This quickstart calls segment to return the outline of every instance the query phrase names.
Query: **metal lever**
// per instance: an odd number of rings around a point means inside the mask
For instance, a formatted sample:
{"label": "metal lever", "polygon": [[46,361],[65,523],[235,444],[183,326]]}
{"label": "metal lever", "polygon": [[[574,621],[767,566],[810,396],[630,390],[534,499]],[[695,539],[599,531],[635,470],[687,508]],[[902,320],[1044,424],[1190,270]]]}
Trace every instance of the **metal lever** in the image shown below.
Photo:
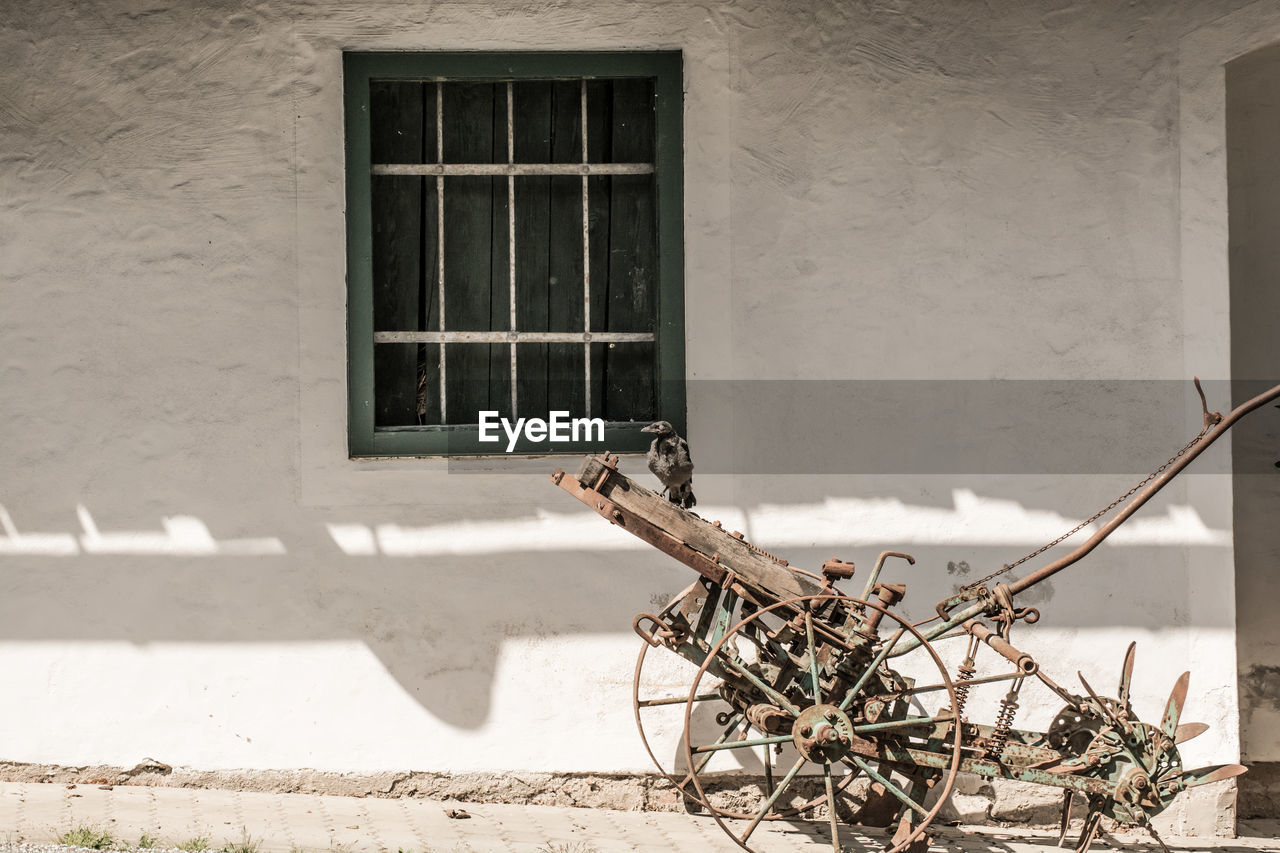
{"label": "metal lever", "polygon": [[884,563],[888,557],[897,557],[905,560],[911,565],[915,565],[915,559],[911,556],[905,553],[893,551],[885,551],[879,555],[865,586],[861,597],[863,600],[870,601],[878,582],[878,578]]}
{"label": "metal lever", "polygon": [[1208,409],[1206,395],[1197,376],[1193,376],[1194,385],[1199,395],[1202,406],[1203,418],[1203,424],[1206,430],[1210,427],[1218,425],[1223,420],[1223,416],[1219,411],[1210,412]]}

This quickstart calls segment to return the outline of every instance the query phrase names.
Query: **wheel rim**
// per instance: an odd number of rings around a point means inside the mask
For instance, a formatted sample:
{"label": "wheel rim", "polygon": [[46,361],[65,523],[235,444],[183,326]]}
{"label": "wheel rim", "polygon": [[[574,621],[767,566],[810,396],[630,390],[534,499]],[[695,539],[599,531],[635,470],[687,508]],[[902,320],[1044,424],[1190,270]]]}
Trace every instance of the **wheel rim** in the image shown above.
{"label": "wheel rim", "polygon": [[[672,783],[674,789],[704,808],[711,808],[689,790],[687,779],[681,779],[674,772],[674,768],[668,770],[657,757],[647,735],[642,716],[642,708],[655,707],[644,703],[652,700],[640,698],[642,675],[648,652],[653,647],[642,639],[634,671],[632,696],[634,717],[643,747],[660,773]],[[696,581],[679,593],[659,612],[659,616],[664,617],[688,595],[694,592],[699,583]],[[668,697],[674,699],[678,697]]]}
{"label": "wheel rim", "polygon": [[[815,601],[824,604],[835,599],[878,611],[898,623],[900,628],[890,641],[890,650],[905,635],[912,636],[926,652],[941,676],[955,723],[952,729],[951,760],[948,769],[936,771],[945,775],[940,796],[932,809],[927,810],[915,803],[907,804],[907,795],[876,771],[874,757],[863,757],[852,751],[848,755],[859,772],[884,786],[907,805],[922,812],[919,823],[909,835],[891,848],[890,853],[903,850],[922,835],[949,797],[954,785],[961,757],[961,744],[958,708],[954,687],[943,663],[933,647],[915,627],[879,604],[834,594],[819,594],[788,599],[760,609],[733,625],[710,651],[694,679],[685,708],[683,743],[686,761],[691,769],[695,767],[692,734],[693,701],[713,661],[717,661],[728,642],[741,634],[743,628],[767,614],[786,608],[805,614],[809,660],[813,662],[815,646],[812,613]],[[815,800],[779,813],[788,816],[824,802],[828,803],[833,847],[840,850],[838,826],[835,818],[837,797],[859,773],[846,774],[839,788],[832,782],[831,761],[816,762],[802,755],[764,804],[749,817],[751,823],[740,837],[726,824],[725,818],[737,818],[742,814],[713,806],[700,778],[705,768],[690,774],[697,796],[692,798],[704,805],[724,831],[743,849],[750,850],[747,842],[757,826],[768,817],[781,795],[807,763],[821,763],[825,794]],[[866,685],[879,663],[874,661],[845,695],[844,706],[848,705]],[[823,707],[823,715],[837,731],[839,718],[831,719]],[[820,680],[814,677],[812,684],[815,695],[821,692]],[[834,708],[835,697],[828,697],[826,704]],[[910,698],[912,691],[906,690],[903,695]],[[824,704],[816,701],[810,707]]]}
{"label": "wheel rim", "polygon": [[[701,796],[690,784],[692,771],[680,776],[675,767],[668,769],[657,756],[645,727],[642,711],[656,706],[645,704],[654,700],[641,698],[642,676],[649,652],[653,647],[642,639],[634,671],[632,696],[634,717],[643,747],[658,771],[686,798],[709,812],[718,811],[725,816],[734,819],[749,819],[752,814],[717,808]],[[826,801],[828,797],[824,794],[815,798],[784,810],[773,812],[766,816],[766,820],[780,820],[793,817]],[[658,617],[665,617],[700,585],[695,581],[672,598],[658,613]],[[790,571],[822,583],[825,579],[811,572],[794,567],[788,567]],[[835,793],[841,793],[853,782],[857,774],[849,774],[838,785]],[[833,587],[833,597],[848,598],[843,592]],[[688,693],[679,698],[679,704],[685,704],[689,697]],[[677,697],[661,697],[660,701],[666,702]],[[697,665],[684,661],[696,671]],[[696,765],[690,764],[690,769]]]}

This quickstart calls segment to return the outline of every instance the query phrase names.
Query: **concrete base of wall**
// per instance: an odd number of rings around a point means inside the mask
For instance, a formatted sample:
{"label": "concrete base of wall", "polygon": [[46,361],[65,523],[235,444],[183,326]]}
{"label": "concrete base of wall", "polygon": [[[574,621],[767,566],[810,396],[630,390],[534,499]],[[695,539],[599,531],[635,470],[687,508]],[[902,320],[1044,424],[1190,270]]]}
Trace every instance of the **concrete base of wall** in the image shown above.
{"label": "concrete base of wall", "polygon": [[[1060,790],[1051,787],[1007,780],[988,781],[980,777],[962,774],[958,778],[949,806],[940,814],[940,818],[958,820],[966,824],[995,824],[1004,826],[1057,827],[1060,818],[1062,795]],[[1195,837],[1234,837],[1236,833],[1236,780],[1232,779],[1184,791],[1169,808],[1152,820],[1158,831],[1168,834]],[[1072,814],[1077,818],[1084,815],[1084,801],[1078,798]]]}
{"label": "concrete base of wall", "polygon": [[1244,819],[1280,819],[1280,762],[1252,762],[1248,764],[1249,772],[1239,778],[1239,818]]}
{"label": "concrete base of wall", "polygon": [[[367,774],[348,774],[311,770],[227,770],[203,771],[148,761],[129,769],[100,765],[74,767],[0,761],[0,781],[155,786],[374,797],[409,797],[484,803],[523,804],[650,811],[693,811],[665,778],[651,774],[512,773],[446,774],[408,771]],[[1025,783],[960,775],[949,804],[941,811],[938,820],[1034,828],[1058,826],[1062,793],[1058,789]],[[1235,837],[1237,789],[1233,779],[1184,792],[1173,805],[1154,820],[1158,828],[1173,835]],[[1275,817],[1280,778],[1280,763],[1270,764],[1269,799],[1258,796],[1250,773],[1241,794],[1257,804],[1244,817]],[[1083,814],[1083,803],[1077,802],[1076,817]],[[732,798],[732,791],[724,786],[723,795]],[[753,780],[735,779],[741,785]]]}

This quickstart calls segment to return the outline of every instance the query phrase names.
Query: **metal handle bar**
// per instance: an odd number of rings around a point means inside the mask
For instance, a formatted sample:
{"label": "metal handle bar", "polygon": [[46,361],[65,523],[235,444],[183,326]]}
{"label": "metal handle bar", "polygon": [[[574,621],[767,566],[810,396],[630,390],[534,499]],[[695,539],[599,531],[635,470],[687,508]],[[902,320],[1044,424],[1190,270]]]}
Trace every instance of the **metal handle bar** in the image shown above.
{"label": "metal handle bar", "polygon": [[[1006,587],[1010,596],[1015,595],[1063,570],[1088,554],[1117,528],[1214,442],[1246,415],[1263,406],[1280,398],[1280,384],[1238,406],[1223,417],[1197,441],[1188,446],[1187,452],[1133,498],[1130,502],[1086,541],[1068,554]],[[985,595],[957,612],[952,612],[957,606],[974,598],[969,593],[938,601],[937,608],[941,622],[925,633],[925,639],[933,640],[992,607],[993,601],[989,595]],[[909,652],[920,644],[912,638],[895,651],[895,656]]]}
{"label": "metal handle bar", "polygon": [[1234,409],[1187,451],[1185,455],[1166,470],[1136,496],[1108,522],[1077,548],[1061,558],[1009,585],[1010,594],[1015,595],[1059,572],[1079,560],[1090,552],[1214,442],[1244,416],[1274,400],[1280,399],[1280,385],[1276,385]]}

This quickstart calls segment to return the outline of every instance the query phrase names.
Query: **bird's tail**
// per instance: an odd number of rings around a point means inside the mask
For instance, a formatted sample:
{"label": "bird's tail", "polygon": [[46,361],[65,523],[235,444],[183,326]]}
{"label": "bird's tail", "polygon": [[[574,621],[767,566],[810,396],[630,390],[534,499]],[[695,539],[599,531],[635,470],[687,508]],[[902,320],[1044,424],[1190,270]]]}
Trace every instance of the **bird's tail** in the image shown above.
{"label": "bird's tail", "polygon": [[680,493],[680,505],[685,509],[690,509],[696,506],[696,499],[693,492],[691,480],[682,486]]}

